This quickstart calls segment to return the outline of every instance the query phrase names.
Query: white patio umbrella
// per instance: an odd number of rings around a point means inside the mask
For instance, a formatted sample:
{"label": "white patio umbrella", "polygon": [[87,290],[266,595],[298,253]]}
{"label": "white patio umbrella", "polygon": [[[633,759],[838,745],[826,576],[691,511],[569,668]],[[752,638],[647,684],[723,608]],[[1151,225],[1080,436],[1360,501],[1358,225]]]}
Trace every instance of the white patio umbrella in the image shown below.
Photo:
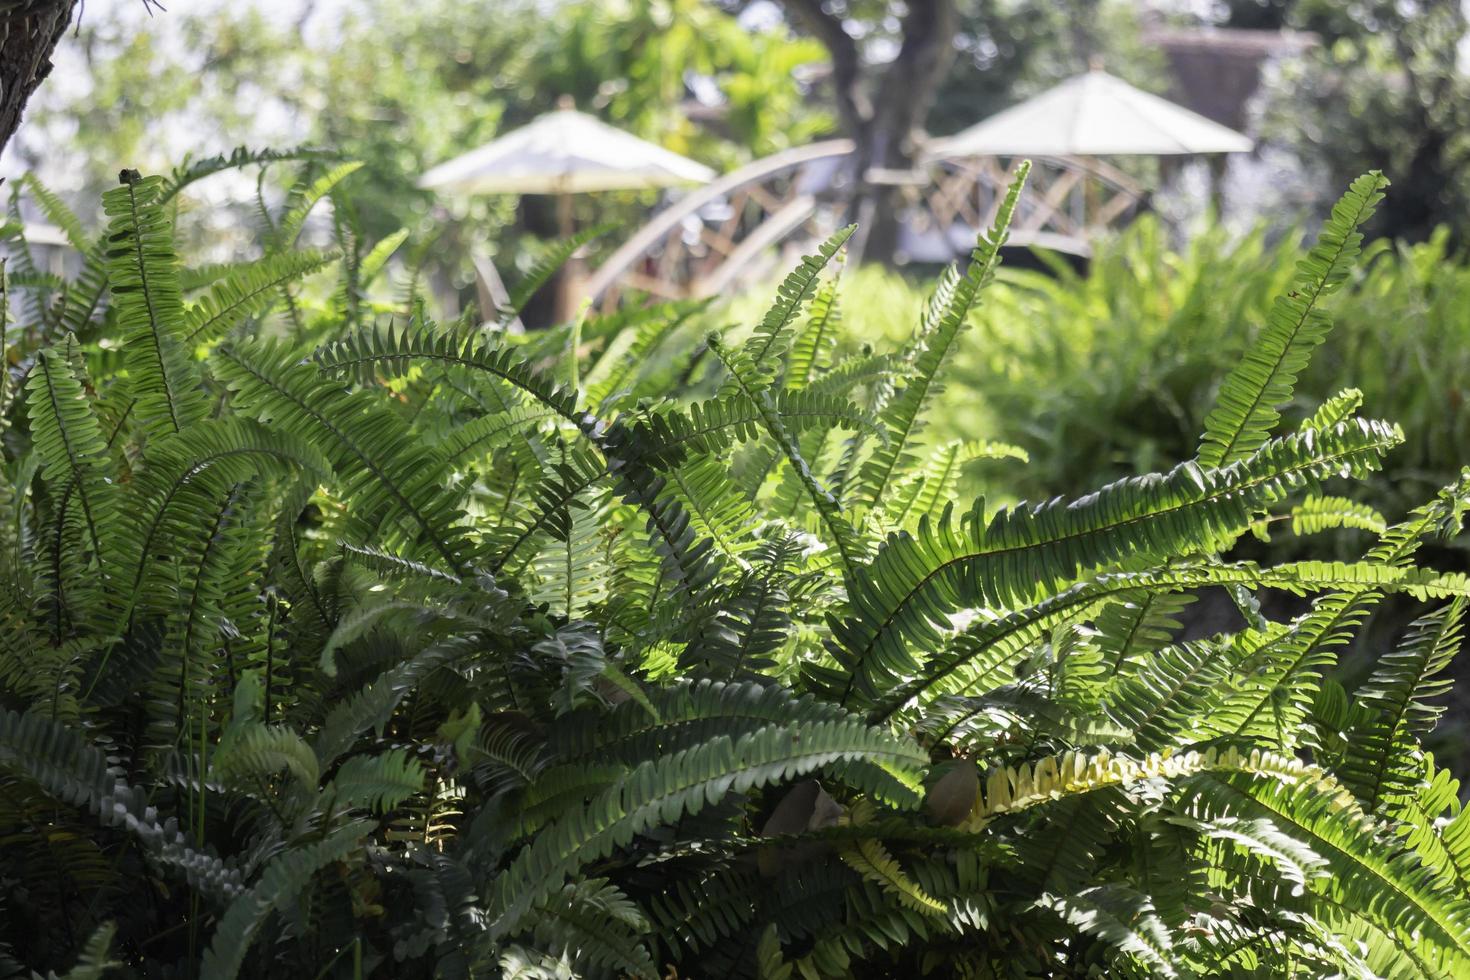
{"label": "white patio umbrella", "polygon": [[[434,167],[419,179],[419,187],[461,194],[544,194],[557,196],[559,233],[564,238],[573,234],[572,194],[621,190],[644,190],[711,181],[717,175],[710,168],[615,128],[594,117],[577,111],[570,97],[562,96],[555,110],[476,149]],[[556,305],[559,319],[571,315],[581,271],[575,256],[563,277]],[[477,262],[481,274],[497,305],[504,301],[504,289],[489,264]]]}
{"label": "white patio umbrella", "polygon": [[1170,101],[1142,91],[1096,67],[1026,101],[990,117],[950,137],[932,142],[926,155],[931,158],[967,156],[1024,155],[1048,156],[1185,155],[1249,152],[1254,144],[1250,138]]}
{"label": "white patio umbrella", "polygon": [[462,194],[548,194],[560,197],[562,234],[570,234],[570,194],[619,190],[643,190],[710,181],[717,175],[710,168],[615,128],[587,114],[576,111],[570,99],[563,96],[557,109],[485,145],[432,168],[419,180],[420,187]]}

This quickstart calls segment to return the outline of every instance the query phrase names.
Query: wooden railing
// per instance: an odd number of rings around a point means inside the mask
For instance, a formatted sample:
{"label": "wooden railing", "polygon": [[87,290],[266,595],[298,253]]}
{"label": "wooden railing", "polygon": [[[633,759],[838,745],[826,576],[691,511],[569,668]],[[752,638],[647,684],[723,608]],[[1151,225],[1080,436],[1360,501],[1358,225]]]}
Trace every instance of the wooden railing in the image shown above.
{"label": "wooden railing", "polygon": [[[775,273],[816,240],[834,230],[844,218],[844,185],[852,181],[852,141],[831,140],[785,151],[753,162],[693,191],[660,212],[611,255],[586,282],[584,294],[604,309],[617,304],[623,294],[633,290],[661,300],[719,294],[737,282]],[[1013,245],[1035,245],[1086,256],[1096,234],[1128,220],[1143,206],[1144,194],[1127,176],[1095,159],[1038,158],[1011,232]],[[964,254],[978,230],[989,225],[1008,185],[1014,160],[999,158],[936,158],[930,159],[899,183],[905,204],[904,222],[906,239],[937,252]]]}

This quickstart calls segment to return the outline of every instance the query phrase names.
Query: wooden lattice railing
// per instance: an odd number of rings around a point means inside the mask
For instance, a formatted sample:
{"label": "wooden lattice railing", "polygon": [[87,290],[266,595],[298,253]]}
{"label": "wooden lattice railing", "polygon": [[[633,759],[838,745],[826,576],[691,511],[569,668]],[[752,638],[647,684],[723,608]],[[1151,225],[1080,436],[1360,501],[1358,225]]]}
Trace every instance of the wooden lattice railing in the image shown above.
{"label": "wooden lattice railing", "polygon": [[[852,141],[833,140],[793,149],[756,161],[695,190],[660,212],[602,263],[586,283],[584,294],[604,309],[615,304],[630,290],[661,299],[716,295],[739,280],[773,273],[815,239],[831,232],[844,218],[842,182],[851,179]],[[1128,177],[1099,161],[1070,158],[1035,159],[1030,185],[1012,228],[1011,241],[1086,256],[1093,236],[1130,218],[1141,207],[1145,195]],[[1008,184],[1013,160],[998,158],[934,158],[904,177],[905,223],[909,240],[961,254],[978,229],[988,226]]]}

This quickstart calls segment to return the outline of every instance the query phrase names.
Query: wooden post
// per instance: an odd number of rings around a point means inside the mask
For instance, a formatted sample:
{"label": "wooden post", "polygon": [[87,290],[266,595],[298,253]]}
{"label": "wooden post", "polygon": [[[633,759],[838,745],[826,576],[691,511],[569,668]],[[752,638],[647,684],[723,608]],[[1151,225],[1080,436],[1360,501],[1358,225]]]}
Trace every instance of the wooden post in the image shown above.
{"label": "wooden post", "polygon": [[[554,315],[556,323],[563,323],[572,319],[576,314],[583,286],[587,278],[584,255],[580,249],[569,257],[559,273],[554,306]],[[563,239],[570,238],[575,232],[575,223],[571,193],[560,193],[557,198],[559,236]]]}

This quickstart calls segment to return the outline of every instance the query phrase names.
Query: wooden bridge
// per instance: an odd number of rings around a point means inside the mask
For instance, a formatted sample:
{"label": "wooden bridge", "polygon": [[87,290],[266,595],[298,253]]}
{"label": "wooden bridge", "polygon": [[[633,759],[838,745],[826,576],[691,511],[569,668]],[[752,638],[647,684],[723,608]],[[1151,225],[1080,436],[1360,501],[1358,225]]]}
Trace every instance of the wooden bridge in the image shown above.
{"label": "wooden bridge", "polygon": [[[665,300],[716,295],[738,281],[775,274],[795,261],[794,255],[836,229],[845,219],[844,182],[851,180],[853,145],[849,140],[831,140],[793,149],[753,162],[693,191],[659,213],[610,256],[588,279],[582,292],[601,308],[610,308],[629,290]],[[900,187],[904,202],[899,243],[901,258],[917,262],[946,262],[969,251],[980,228],[988,227],[1008,185],[1012,161],[997,157],[965,158],[934,157],[913,172],[880,175]],[[1036,245],[1079,256],[1090,255],[1090,240],[1099,232],[1127,221],[1144,205],[1144,193],[1129,177],[1093,158],[1035,158],[1032,174],[1011,229],[1010,243],[1021,246]]]}

